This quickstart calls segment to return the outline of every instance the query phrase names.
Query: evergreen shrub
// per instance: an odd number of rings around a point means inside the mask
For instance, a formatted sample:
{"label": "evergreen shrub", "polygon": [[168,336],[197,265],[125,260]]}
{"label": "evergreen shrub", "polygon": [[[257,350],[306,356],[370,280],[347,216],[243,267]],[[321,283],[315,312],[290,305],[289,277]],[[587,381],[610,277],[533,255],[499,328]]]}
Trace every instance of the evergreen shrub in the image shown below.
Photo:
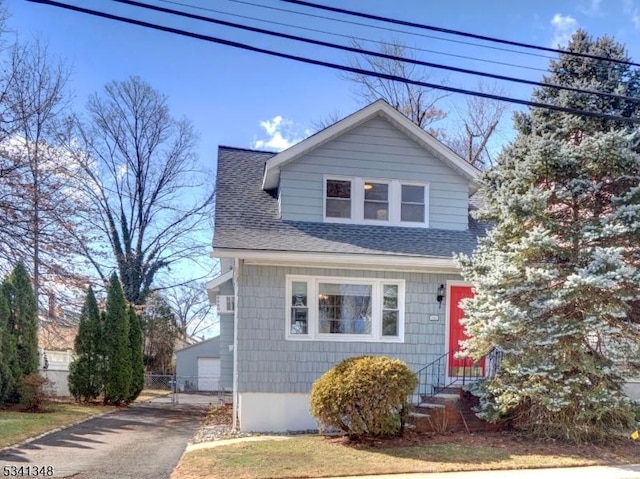
{"label": "evergreen shrub", "polygon": [[75,339],[75,351],[76,357],[70,365],[70,370],[68,380],[69,389],[72,396],[78,401],[87,401],[95,399],[101,394],[103,386],[102,374],[104,358],[102,352],[102,327],[99,308],[93,289],[89,287],[82,311],[80,321],[78,334]]}
{"label": "evergreen shrub", "polygon": [[346,433],[352,438],[367,437],[380,437],[401,435],[408,410],[408,397],[414,390],[417,385],[417,378],[402,360],[379,356],[360,356],[346,359],[328,371],[314,383],[311,392],[311,413],[324,428],[335,428]]}

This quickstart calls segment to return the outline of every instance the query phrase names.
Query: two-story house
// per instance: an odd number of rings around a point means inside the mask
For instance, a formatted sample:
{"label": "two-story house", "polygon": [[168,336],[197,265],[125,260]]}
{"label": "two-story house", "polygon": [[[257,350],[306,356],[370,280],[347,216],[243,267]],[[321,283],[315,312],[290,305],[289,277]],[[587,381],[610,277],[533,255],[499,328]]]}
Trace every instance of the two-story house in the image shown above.
{"label": "two-story house", "polygon": [[[309,412],[309,393],[314,380],[344,358],[363,354],[386,355],[404,360],[414,371],[457,347],[462,335],[458,302],[473,292],[463,281],[451,255],[457,252],[471,253],[484,229],[469,216],[480,172],[381,99],[279,154],[220,146],[218,158],[213,255],[221,259],[222,275],[209,283],[210,296],[221,304],[221,367],[223,379],[233,391],[234,403],[242,430],[257,431],[305,430],[318,427]],[[447,374],[455,375],[457,358],[448,355]]]}

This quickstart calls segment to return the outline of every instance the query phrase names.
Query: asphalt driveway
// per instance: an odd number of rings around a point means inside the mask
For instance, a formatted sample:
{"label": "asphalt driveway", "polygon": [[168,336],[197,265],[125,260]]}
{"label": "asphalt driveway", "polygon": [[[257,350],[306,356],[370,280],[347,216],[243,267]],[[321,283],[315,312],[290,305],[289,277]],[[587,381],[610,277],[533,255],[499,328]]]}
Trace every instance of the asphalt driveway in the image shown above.
{"label": "asphalt driveway", "polygon": [[[190,404],[184,401],[175,406],[165,401],[142,403],[96,418],[49,435],[25,445],[0,451],[0,477],[11,476],[10,472],[19,472],[13,476],[26,477],[34,476],[25,466],[38,466],[38,477],[87,479],[126,478],[155,479],[168,478],[181,456],[189,440],[198,428],[199,423],[209,404]],[[53,466],[54,475],[42,474],[42,466]]]}

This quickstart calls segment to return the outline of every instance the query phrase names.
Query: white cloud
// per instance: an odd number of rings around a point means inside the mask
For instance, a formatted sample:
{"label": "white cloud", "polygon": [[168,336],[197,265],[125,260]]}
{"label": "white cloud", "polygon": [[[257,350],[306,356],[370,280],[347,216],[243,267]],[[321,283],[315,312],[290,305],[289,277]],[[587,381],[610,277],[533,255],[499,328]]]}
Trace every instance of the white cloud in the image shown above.
{"label": "white cloud", "polygon": [[582,2],[578,8],[580,11],[582,13],[589,16],[597,16],[601,14],[600,5],[601,7],[602,0],[588,0],[586,2]]}
{"label": "white cloud", "polygon": [[630,18],[636,30],[640,30],[640,9],[636,6],[632,0],[624,0],[623,5],[624,13]]}
{"label": "white cloud", "polygon": [[282,116],[278,115],[269,120],[260,122],[260,126],[265,132],[268,138],[266,139],[255,139],[252,143],[252,148],[259,149],[268,149],[278,151],[284,150],[303,140],[309,134],[308,131],[301,132],[294,124],[291,120],[284,119]]}
{"label": "white cloud", "polygon": [[577,20],[569,15],[565,16],[561,14],[555,14],[550,23],[551,23],[553,31],[552,48],[565,47],[568,43],[572,35],[578,28],[578,24]]}

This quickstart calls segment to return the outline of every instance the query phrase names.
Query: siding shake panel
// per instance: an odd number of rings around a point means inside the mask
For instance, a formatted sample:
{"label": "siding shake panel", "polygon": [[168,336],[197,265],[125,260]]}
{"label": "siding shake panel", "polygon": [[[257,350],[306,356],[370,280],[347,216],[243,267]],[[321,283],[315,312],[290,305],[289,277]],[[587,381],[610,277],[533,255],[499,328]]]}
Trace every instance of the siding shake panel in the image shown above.
{"label": "siding shake panel", "polygon": [[[460,279],[455,275],[448,276],[413,273],[404,273],[308,268],[293,268],[243,265],[238,286],[240,296],[256,291],[264,278],[272,286],[264,289],[273,297],[262,299],[266,303],[278,305],[268,308],[239,306],[239,336],[238,345],[239,363],[244,367],[239,372],[239,392],[262,392],[307,393],[315,380],[333,365],[348,357],[365,354],[383,354],[402,359],[407,362],[412,370],[416,370],[443,352],[444,334],[444,310],[440,310],[440,320],[430,323],[424,310],[427,305],[437,310],[434,293],[441,282]],[[406,284],[405,343],[310,341],[285,340],[285,286],[287,274],[318,276],[341,276],[354,278],[375,278],[404,279]]]}

